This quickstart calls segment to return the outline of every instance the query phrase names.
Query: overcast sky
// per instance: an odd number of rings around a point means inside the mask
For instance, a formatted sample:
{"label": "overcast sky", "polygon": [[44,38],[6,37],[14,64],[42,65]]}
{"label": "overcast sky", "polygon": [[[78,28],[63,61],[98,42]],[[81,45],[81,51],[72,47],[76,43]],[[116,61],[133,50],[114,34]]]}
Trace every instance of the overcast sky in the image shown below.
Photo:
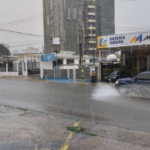
{"label": "overcast sky", "polygon": [[115,17],[116,29],[116,33],[132,32],[149,30],[150,32],[150,21],[149,17],[150,11],[149,13],[150,7],[150,0],[116,0],[115,7],[116,5],[115,12]]}
{"label": "overcast sky", "polygon": [[[43,35],[43,22],[42,18],[43,10],[42,0],[0,0],[0,29],[5,28],[7,30],[12,30],[21,32],[34,34],[39,35]],[[115,8],[115,15],[116,33],[135,32],[137,31],[150,30],[149,9],[150,11],[150,0],[114,0],[116,1]],[[38,47],[36,48],[42,49],[43,41],[43,40],[42,36],[29,36],[13,34],[9,32],[10,33],[3,32],[0,30],[0,43],[5,42],[3,43],[8,43],[10,46],[11,50],[24,49],[28,46]]]}
{"label": "overcast sky", "polygon": [[[43,35],[43,22],[42,18],[43,10],[42,0],[0,0],[0,29],[3,28],[5,28],[9,30],[19,31],[19,32],[35,34],[39,35]],[[42,36],[28,36],[9,33],[0,31],[0,44],[1,42],[8,43],[10,46],[11,50],[24,49],[27,47],[24,45],[27,45],[39,48],[40,49],[42,49],[43,41]],[[36,45],[32,45],[35,44],[36,42]]]}

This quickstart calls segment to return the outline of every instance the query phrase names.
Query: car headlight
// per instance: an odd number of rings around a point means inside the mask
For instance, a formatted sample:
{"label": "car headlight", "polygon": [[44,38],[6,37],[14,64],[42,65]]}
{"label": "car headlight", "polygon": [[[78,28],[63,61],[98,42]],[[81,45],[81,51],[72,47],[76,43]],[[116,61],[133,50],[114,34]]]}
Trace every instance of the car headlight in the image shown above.
{"label": "car headlight", "polygon": [[119,84],[119,80],[118,82],[117,80],[115,84]]}

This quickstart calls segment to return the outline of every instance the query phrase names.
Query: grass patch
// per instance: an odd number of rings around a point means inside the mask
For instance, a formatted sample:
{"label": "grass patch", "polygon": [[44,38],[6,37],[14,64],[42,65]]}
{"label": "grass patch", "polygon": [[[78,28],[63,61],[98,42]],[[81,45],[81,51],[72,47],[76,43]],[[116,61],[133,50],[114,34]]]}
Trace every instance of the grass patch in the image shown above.
{"label": "grass patch", "polygon": [[67,127],[67,130],[72,132],[79,133],[86,131],[86,129],[82,127]]}
{"label": "grass patch", "polygon": [[75,133],[80,133],[84,134],[88,136],[98,136],[92,133],[86,132],[86,128],[80,127],[67,127],[67,130]]}
{"label": "grass patch", "polygon": [[86,135],[91,136],[98,136],[96,134],[90,133],[86,133]]}

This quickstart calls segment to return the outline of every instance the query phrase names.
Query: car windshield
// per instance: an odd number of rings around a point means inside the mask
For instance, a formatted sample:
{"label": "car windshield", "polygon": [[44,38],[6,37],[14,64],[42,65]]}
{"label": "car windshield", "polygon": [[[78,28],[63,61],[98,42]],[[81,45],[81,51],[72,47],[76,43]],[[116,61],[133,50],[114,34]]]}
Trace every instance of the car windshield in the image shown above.
{"label": "car windshield", "polygon": [[114,72],[112,72],[111,75],[114,75]]}
{"label": "car windshield", "polygon": [[119,72],[118,71],[114,71],[114,75],[117,75]]}
{"label": "car windshield", "polygon": [[146,80],[150,80],[150,73],[143,73],[139,74],[137,77],[136,75],[136,79],[140,79],[143,80],[141,79]]}

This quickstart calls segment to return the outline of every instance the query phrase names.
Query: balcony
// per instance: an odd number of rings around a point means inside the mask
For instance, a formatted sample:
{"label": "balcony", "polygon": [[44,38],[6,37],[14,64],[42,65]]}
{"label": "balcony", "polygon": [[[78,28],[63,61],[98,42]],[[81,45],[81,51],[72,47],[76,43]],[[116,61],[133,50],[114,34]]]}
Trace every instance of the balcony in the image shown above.
{"label": "balcony", "polygon": [[96,27],[88,27],[88,29],[92,30],[96,30]]}
{"label": "balcony", "polygon": [[93,16],[95,16],[97,14],[93,12],[89,12],[88,15]]}
{"label": "balcony", "polygon": [[95,6],[93,5],[88,5],[87,8],[95,8]]}
{"label": "balcony", "polygon": [[94,48],[89,47],[88,50],[92,50],[90,51],[95,50],[97,49],[93,47]]}
{"label": "balcony", "polygon": [[88,34],[89,37],[95,37],[97,35],[95,34]]}
{"label": "balcony", "polygon": [[96,20],[94,19],[88,19],[88,22],[95,23],[96,23]]}
{"label": "balcony", "polygon": [[96,44],[96,41],[92,40],[88,41],[89,44]]}

